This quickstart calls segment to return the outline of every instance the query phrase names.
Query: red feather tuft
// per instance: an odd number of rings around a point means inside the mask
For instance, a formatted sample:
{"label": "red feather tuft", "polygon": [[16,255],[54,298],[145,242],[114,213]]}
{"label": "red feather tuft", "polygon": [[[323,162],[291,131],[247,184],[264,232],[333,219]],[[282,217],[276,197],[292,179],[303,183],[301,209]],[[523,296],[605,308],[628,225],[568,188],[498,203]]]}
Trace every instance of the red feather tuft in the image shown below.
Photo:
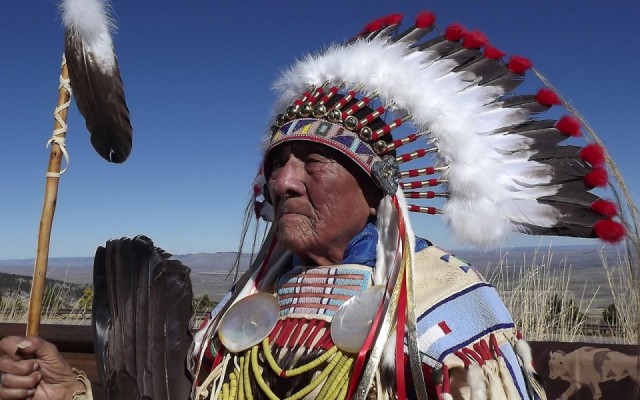
{"label": "red feather tuft", "polygon": [[382,18],[385,26],[388,26],[400,24],[403,18],[403,14],[399,13],[395,13],[397,14],[391,14],[386,16]]}
{"label": "red feather tuft", "polygon": [[605,159],[604,150],[602,146],[598,144],[593,143],[586,146],[579,152],[579,156],[585,161],[593,165],[599,165],[604,163]]}
{"label": "red feather tuft", "polygon": [[556,123],[555,127],[561,132],[568,136],[581,136],[580,127],[581,123],[577,118],[571,115],[567,115],[560,118],[560,120]]}
{"label": "red feather tuft", "polygon": [[605,242],[614,244],[619,242],[623,239],[626,234],[626,230],[624,226],[620,223],[612,220],[605,219],[596,222],[593,228],[595,235],[600,239]]}
{"label": "red feather tuft", "polygon": [[382,29],[383,25],[383,20],[384,19],[380,18],[378,19],[373,21],[365,25],[364,29],[363,30],[364,33],[372,33]]}
{"label": "red feather tuft", "polygon": [[482,32],[478,31],[474,31],[468,33],[464,36],[463,47],[467,49],[478,49],[482,47],[488,43],[488,39]]}
{"label": "red feather tuft", "polygon": [[491,60],[496,59],[503,57],[506,53],[488,44],[486,45],[485,46],[484,53],[484,57]]}
{"label": "red feather tuft", "polygon": [[562,102],[558,95],[552,90],[548,88],[541,88],[537,93],[535,98],[538,103],[545,106],[549,106],[558,105],[562,103]]}
{"label": "red feather tuft", "polygon": [[600,214],[611,218],[618,214],[618,210],[616,204],[610,201],[599,199],[591,203],[591,209],[596,212]]}
{"label": "red feather tuft", "polygon": [[446,28],[444,36],[446,40],[451,41],[458,41],[462,39],[466,33],[466,30],[463,25],[457,23],[453,23],[455,24],[452,24]]}
{"label": "red feather tuft", "polygon": [[527,70],[531,68],[533,64],[530,60],[521,56],[513,55],[509,61],[507,66],[510,71],[517,74],[524,74]]}
{"label": "red feather tuft", "polygon": [[608,180],[608,175],[606,169],[602,167],[597,166],[593,168],[591,172],[584,176],[584,180],[586,184],[590,187],[606,187]]}
{"label": "red feather tuft", "polygon": [[431,27],[435,22],[436,18],[435,14],[434,14],[430,12],[426,11],[425,12],[421,12],[416,18],[416,23],[415,21],[416,28],[422,29],[426,29]]}

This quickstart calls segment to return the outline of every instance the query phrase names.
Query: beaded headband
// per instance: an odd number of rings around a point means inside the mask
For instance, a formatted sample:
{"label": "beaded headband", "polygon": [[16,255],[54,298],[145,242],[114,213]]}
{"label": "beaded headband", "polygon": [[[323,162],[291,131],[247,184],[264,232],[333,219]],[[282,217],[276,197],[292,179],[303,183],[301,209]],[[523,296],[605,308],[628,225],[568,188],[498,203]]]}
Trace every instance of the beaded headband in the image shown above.
{"label": "beaded headband", "polygon": [[[274,87],[279,93],[276,110],[280,110],[270,134],[265,154],[281,143],[292,140],[308,140],[327,145],[347,155],[369,174],[392,197],[399,186],[406,198],[418,200],[442,197],[447,200],[442,208],[420,205],[408,205],[410,211],[442,215],[455,236],[461,241],[478,245],[493,245],[511,231],[540,235],[596,237],[609,242],[618,242],[626,234],[623,225],[611,219],[617,215],[617,206],[591,193],[592,188],[606,186],[608,182],[603,148],[595,144],[559,145],[567,139],[580,137],[580,122],[573,116],[545,119],[538,116],[564,101],[546,86],[533,95],[517,95],[512,92],[523,82],[532,62],[518,55],[503,61],[504,53],[490,45],[482,32],[468,32],[459,24],[450,25],[442,35],[423,40],[434,28],[435,16],[427,11],[418,16],[413,27],[397,35],[401,15],[391,15],[368,24],[361,34],[342,45],[333,45],[321,54],[309,55],[284,72]],[[419,159],[422,165],[400,171],[399,165]],[[394,151],[410,144],[419,148],[398,156]],[[407,136],[400,133],[409,124],[413,128]],[[433,156],[432,164],[425,163],[427,155]],[[445,189],[437,192],[432,189],[437,186]]]}

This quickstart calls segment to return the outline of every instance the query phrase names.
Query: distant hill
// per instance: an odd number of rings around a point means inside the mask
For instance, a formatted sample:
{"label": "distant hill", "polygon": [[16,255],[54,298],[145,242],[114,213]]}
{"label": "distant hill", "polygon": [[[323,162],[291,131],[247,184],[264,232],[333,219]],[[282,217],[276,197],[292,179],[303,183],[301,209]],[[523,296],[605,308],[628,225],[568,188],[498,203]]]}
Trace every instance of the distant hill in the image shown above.
{"label": "distant hill", "polygon": [[[226,279],[226,275],[233,265],[236,258],[236,253],[230,252],[221,252],[217,253],[203,253],[179,255],[172,256],[191,268],[192,281],[196,295],[207,293],[211,296],[218,296],[222,294],[231,286],[232,282]],[[93,257],[65,257],[63,258],[50,258],[48,264],[47,277],[55,280],[84,285],[91,284],[93,279]],[[0,260],[0,272],[28,277],[33,274],[34,259],[21,259],[17,260]],[[240,267],[242,271],[248,269],[249,255],[242,255]],[[23,283],[28,291],[31,283],[29,277],[29,283]]]}
{"label": "distant hill", "polygon": [[606,261],[611,265],[618,263],[619,259],[626,257],[623,246],[610,246],[592,245],[590,246],[571,246],[533,247],[514,247],[507,249],[492,250],[486,251],[475,249],[462,249],[451,252],[457,255],[461,258],[482,270],[490,263],[494,266],[502,260],[506,260],[509,265],[530,265],[535,256],[539,263],[543,257],[552,256],[552,265],[557,265],[562,261],[568,266],[575,268],[592,267],[596,266],[601,268],[602,264],[601,252]]}
{"label": "distant hill", "polygon": [[[520,247],[486,251],[474,249],[464,249],[450,251],[481,270],[489,264],[495,265],[502,259],[506,258],[510,264],[516,264],[532,260],[535,255],[540,258],[551,252],[554,260],[559,262],[565,258],[567,264],[576,267],[585,266],[601,265],[600,251],[604,252],[607,260],[611,263],[617,262],[619,254],[624,258],[624,252],[621,247],[611,246],[554,246],[550,248]],[[193,272],[224,273],[229,271],[236,258],[236,252],[219,252],[215,253],[203,253],[176,255],[172,256],[191,268]],[[81,270],[87,271],[92,269],[93,257],[61,257],[59,258],[50,258],[48,265],[48,275],[55,279],[71,278]],[[31,275],[33,270],[34,259],[11,259],[9,260],[0,260],[0,271],[14,274]],[[249,255],[243,254],[241,261],[241,269],[247,269],[249,261]]]}
{"label": "distant hill", "polygon": [[[19,275],[0,272],[0,299],[15,299],[16,297],[26,299],[29,295],[31,287],[32,277],[24,275]],[[45,291],[49,290],[53,290],[62,294],[62,299],[70,304],[63,304],[68,307],[74,304],[83,294],[87,284],[80,284],[65,282],[53,279],[46,279],[45,284]]]}
{"label": "distant hill", "polygon": [[[617,265],[619,256],[624,257],[624,253],[620,247],[610,246],[605,247],[593,246],[554,246],[550,248],[516,247],[505,250],[482,251],[471,249],[459,249],[451,252],[475,266],[481,272],[489,276],[491,272],[502,260],[506,260],[506,266],[513,267],[530,266],[536,256],[538,265],[551,254],[552,260],[551,264],[554,268],[566,266],[572,266],[572,281],[578,284],[587,282],[591,285],[606,285],[606,277],[603,270],[599,250],[604,251],[605,257],[611,265]],[[211,299],[218,299],[232,284],[232,280],[226,276],[233,264],[236,257],[235,252],[221,252],[217,253],[204,253],[177,255],[172,256],[192,269],[192,281],[196,296],[207,293]],[[65,257],[63,258],[50,258],[47,277],[65,282],[81,284],[91,284],[93,257]],[[0,272],[29,276],[33,271],[34,259],[23,259],[21,260],[0,260]],[[243,255],[241,262],[241,270],[245,270],[249,263],[249,255]]]}

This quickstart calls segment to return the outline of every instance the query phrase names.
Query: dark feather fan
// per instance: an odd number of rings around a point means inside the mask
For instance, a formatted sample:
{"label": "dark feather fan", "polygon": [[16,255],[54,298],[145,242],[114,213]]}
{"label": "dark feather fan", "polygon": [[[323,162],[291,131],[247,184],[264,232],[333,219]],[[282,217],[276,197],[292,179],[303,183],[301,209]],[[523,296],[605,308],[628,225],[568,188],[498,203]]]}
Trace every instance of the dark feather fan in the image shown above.
{"label": "dark feather fan", "polygon": [[169,259],[171,255],[156,247],[150,239],[144,236],[137,236],[133,239],[125,238],[108,241],[105,246],[97,249],[94,261],[94,287],[93,320],[94,343],[99,373],[108,399],[134,399],[179,400],[188,399],[193,379],[187,369],[187,353],[192,341],[190,329],[193,296],[190,278],[190,269],[178,261]]}
{"label": "dark feather fan", "polygon": [[91,143],[100,156],[110,162],[121,163],[128,159],[132,146],[132,131],[117,59],[114,51],[110,33],[112,22],[107,12],[107,8],[102,0],[63,0],[61,4],[63,21],[66,29],[65,54],[71,85],[78,109],[85,119],[87,128],[91,135]]}

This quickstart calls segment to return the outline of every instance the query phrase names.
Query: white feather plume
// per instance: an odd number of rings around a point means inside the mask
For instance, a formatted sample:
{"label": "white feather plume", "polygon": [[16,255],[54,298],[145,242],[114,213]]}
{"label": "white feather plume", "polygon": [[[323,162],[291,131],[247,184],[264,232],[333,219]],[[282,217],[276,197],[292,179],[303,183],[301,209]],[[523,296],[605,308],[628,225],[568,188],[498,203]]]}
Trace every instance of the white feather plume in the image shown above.
{"label": "white feather plume", "polygon": [[62,0],[60,4],[63,24],[69,31],[78,36],[91,53],[95,55],[97,64],[102,68],[104,72],[111,71],[116,65],[116,58],[113,49],[113,44],[111,36],[111,32],[115,30],[115,24],[109,13],[110,7],[109,2],[102,0]]}

